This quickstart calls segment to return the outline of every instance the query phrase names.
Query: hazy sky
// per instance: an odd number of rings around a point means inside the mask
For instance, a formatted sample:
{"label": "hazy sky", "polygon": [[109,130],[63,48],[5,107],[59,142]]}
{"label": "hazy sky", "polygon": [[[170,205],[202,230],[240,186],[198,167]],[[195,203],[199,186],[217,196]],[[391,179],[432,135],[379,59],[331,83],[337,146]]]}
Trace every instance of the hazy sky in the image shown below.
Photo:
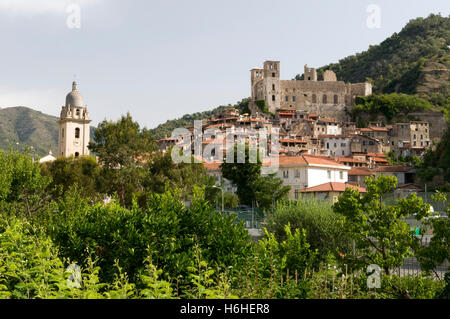
{"label": "hazy sky", "polygon": [[[448,16],[450,7],[448,0],[368,0],[279,0],[275,1],[255,0],[194,0],[188,1],[176,0],[0,0],[0,107],[28,106],[46,113],[58,116],[74,77],[78,82],[78,87],[88,107],[94,125],[106,118],[115,120],[128,111],[144,126],[151,128],[161,123],[188,113],[208,110],[220,105],[232,104],[250,95],[250,69],[262,65],[264,60],[281,60],[281,78],[290,79],[303,71],[304,63],[315,68],[330,63],[379,43],[394,32],[398,32],[411,19],[437,13]],[[370,4],[376,4],[380,10],[380,28],[368,28],[367,21],[372,12],[366,12]],[[76,9],[70,4],[77,4],[80,9],[80,28],[77,28]]]}

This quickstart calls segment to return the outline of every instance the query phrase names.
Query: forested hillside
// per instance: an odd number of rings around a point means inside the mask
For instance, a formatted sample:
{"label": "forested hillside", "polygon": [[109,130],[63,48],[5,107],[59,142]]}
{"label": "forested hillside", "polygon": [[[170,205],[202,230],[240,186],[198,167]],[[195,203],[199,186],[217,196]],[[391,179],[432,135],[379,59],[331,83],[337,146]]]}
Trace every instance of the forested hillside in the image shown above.
{"label": "forested hillside", "polygon": [[210,111],[199,112],[185,115],[178,119],[173,120],[169,120],[153,129],[151,131],[157,139],[159,139],[171,136],[173,130],[177,128],[184,127],[192,126],[194,120],[200,120],[208,118],[212,115],[220,114],[225,108],[229,107],[233,107],[238,109],[242,113],[250,112],[248,106],[249,98],[247,98],[242,100],[234,105],[222,106],[217,107]]}
{"label": "forested hillside", "polygon": [[[22,151],[29,147],[32,155],[36,157],[40,157],[46,155],[51,149],[54,154],[57,154],[58,142],[58,118],[29,108],[20,106],[0,109],[0,149],[9,149],[10,147],[16,150]],[[91,126],[91,137],[95,128]]]}
{"label": "forested hillside", "polygon": [[0,149],[7,149],[12,146],[14,149],[23,150],[28,146],[32,146],[38,155],[48,154],[50,148],[55,152],[58,145],[58,129],[57,118],[26,107],[12,107],[8,108],[0,109]]}
{"label": "forested hillside", "polygon": [[[336,73],[338,80],[349,82],[356,82],[371,81],[374,86],[374,93],[396,93],[416,94],[427,99],[435,105],[446,106],[450,105],[450,18],[437,15],[431,15],[426,18],[418,18],[410,21],[399,33],[395,33],[378,45],[371,45],[368,50],[342,59],[337,63],[329,64],[318,69],[318,78],[322,79],[324,70],[331,69]],[[302,75],[297,75],[296,79],[302,79]]]}

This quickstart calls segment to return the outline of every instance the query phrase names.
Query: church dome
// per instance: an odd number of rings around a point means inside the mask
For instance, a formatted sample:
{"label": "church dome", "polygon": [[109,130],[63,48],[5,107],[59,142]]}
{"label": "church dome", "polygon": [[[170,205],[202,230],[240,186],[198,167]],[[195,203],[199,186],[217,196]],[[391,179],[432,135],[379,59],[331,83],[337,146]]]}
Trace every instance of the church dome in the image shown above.
{"label": "church dome", "polygon": [[65,106],[80,107],[84,107],[84,103],[83,98],[79,91],[77,89],[77,84],[74,80],[72,87],[72,91],[66,96],[66,102]]}

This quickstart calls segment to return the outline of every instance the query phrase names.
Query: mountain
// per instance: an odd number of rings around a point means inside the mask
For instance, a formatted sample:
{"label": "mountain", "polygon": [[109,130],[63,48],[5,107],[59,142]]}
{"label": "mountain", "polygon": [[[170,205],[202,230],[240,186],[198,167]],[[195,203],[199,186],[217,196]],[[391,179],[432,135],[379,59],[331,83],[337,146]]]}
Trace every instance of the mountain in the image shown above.
{"label": "mountain", "polygon": [[11,146],[15,149],[23,150],[28,146],[32,146],[39,157],[48,153],[50,149],[56,155],[58,144],[58,126],[57,122],[58,118],[26,107],[12,107],[8,108],[0,109],[0,149],[7,149]]}
{"label": "mountain", "polygon": [[[58,118],[26,107],[18,106],[20,107],[13,107],[0,109],[0,149],[9,149],[10,147],[22,151],[28,147],[32,147],[31,154],[35,155],[39,157],[47,155],[50,149],[54,155],[58,153]],[[91,127],[91,137],[95,128]]]}
{"label": "mountain", "polygon": [[[450,18],[432,14],[426,18],[419,18],[412,20],[398,33],[394,34],[379,44],[370,46],[368,50],[342,59],[337,63],[327,65],[317,69],[319,80],[323,80],[323,72],[328,69],[334,70],[339,80],[356,83],[368,80],[374,84],[374,93],[396,93],[417,94],[443,110],[447,114],[447,118],[450,122]],[[163,138],[170,135],[174,128],[188,126],[192,126],[194,120],[203,119],[222,110],[225,106],[221,106],[210,111],[188,114],[178,119],[167,121],[152,130],[156,138]],[[232,107],[247,111],[248,99],[244,99]],[[303,76],[298,74],[295,78],[302,80]]]}
{"label": "mountain", "polygon": [[[338,79],[350,82],[358,82],[369,80],[374,84],[374,93],[397,93],[416,94],[427,100],[447,114],[447,118],[450,122],[450,17],[443,17],[439,15],[431,15],[426,18],[418,18],[410,21],[399,33],[395,33],[390,37],[377,45],[370,46],[368,50],[342,59],[337,63],[327,65],[318,69],[319,80],[325,70],[332,69],[337,75]],[[22,146],[27,145],[33,146],[40,155],[46,154],[51,147],[55,153],[57,145],[57,118],[23,107],[0,109],[0,148],[8,148],[10,144]],[[177,119],[168,121],[151,130],[157,139],[170,136],[174,128],[192,126],[194,120],[204,119],[221,112],[224,108],[232,106],[243,112],[249,112],[248,107],[249,98],[246,98],[234,105],[220,106],[209,111],[187,114]],[[302,75],[297,75],[296,79],[301,79]]]}
{"label": "mountain", "polygon": [[[319,79],[323,79],[323,72],[328,69],[333,70],[336,74],[338,79],[348,82],[354,82],[371,81],[374,86],[374,93],[396,93],[417,94],[437,106],[450,108],[450,18],[432,14],[426,18],[418,18],[410,21],[399,33],[395,33],[378,45],[371,45],[368,50],[342,59],[337,63],[326,65],[317,70]],[[295,79],[302,79],[302,75],[297,75]]]}
{"label": "mountain", "polygon": [[232,107],[238,109],[242,113],[250,113],[248,106],[249,100],[251,99],[247,98],[242,100],[234,105],[222,106],[217,107],[210,111],[199,112],[185,115],[178,119],[173,120],[169,120],[164,123],[159,125],[155,128],[150,130],[156,139],[160,139],[171,136],[173,130],[177,128],[188,127],[194,125],[194,120],[200,120],[209,118],[212,115],[216,115],[221,113],[225,108]]}

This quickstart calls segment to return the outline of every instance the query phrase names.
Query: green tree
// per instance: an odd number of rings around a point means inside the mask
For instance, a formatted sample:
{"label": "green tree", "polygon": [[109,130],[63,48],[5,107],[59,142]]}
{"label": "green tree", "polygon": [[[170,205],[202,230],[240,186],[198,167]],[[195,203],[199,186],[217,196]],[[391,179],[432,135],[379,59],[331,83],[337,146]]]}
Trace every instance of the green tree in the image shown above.
{"label": "green tree", "polygon": [[214,177],[208,176],[202,163],[195,163],[192,159],[191,163],[175,163],[172,159],[170,150],[164,153],[160,152],[155,152],[152,158],[145,166],[149,173],[143,183],[145,191],[143,198],[148,198],[154,192],[162,194],[169,188],[177,188],[181,190],[183,197],[187,200],[191,198],[194,185],[201,185],[205,186],[205,197],[213,202],[217,192],[212,186],[215,184]]}
{"label": "green tree", "polygon": [[325,262],[332,258],[339,259],[343,256],[351,254],[351,240],[343,226],[339,221],[343,216],[334,212],[330,203],[325,201],[319,201],[314,198],[305,198],[301,197],[298,201],[284,202],[278,203],[274,213],[268,217],[266,224],[267,229],[274,234],[279,241],[286,240],[285,226],[289,224],[292,230],[301,229],[306,229],[307,240],[313,250],[318,250],[317,261]]}
{"label": "green tree", "polygon": [[95,199],[99,199],[101,196],[97,190],[101,188],[98,184],[98,177],[101,173],[101,168],[93,157],[89,156],[77,157],[62,157],[58,158],[54,161],[41,164],[41,172],[43,176],[48,176],[52,179],[52,183],[49,186],[49,190],[54,192],[54,198],[58,198],[59,194],[59,190],[66,192],[74,185],[78,185],[81,196]]}
{"label": "green tree", "polygon": [[276,177],[276,173],[274,173],[267,176],[260,177],[254,182],[253,186],[255,190],[255,197],[257,204],[259,208],[268,210],[277,202],[282,200],[287,199],[291,186],[283,186],[283,181],[279,178]]}
{"label": "green tree", "polygon": [[[430,218],[423,222],[425,225],[430,227],[433,231],[433,235],[428,245],[421,245],[419,241],[415,247],[416,256],[421,265],[421,268],[427,272],[433,271],[438,266],[443,264],[446,260],[450,260],[450,220],[448,217],[444,217],[436,216],[438,217]],[[447,199],[446,195],[437,191],[432,198],[434,201],[446,203]],[[450,213],[450,203],[446,209],[447,216]],[[450,272],[449,268],[448,272]]]}
{"label": "green tree", "polygon": [[122,205],[131,204],[132,193],[143,191],[142,183],[146,176],[146,171],[143,164],[149,162],[153,152],[157,149],[155,141],[149,130],[145,128],[141,129],[138,123],[133,121],[129,113],[116,122],[110,121],[104,121],[99,124],[94,134],[93,141],[89,143],[89,149],[99,157],[99,162],[103,167],[100,183],[105,187],[104,191],[110,194],[117,192]]}
{"label": "green tree", "polygon": [[24,214],[28,217],[32,217],[44,209],[49,204],[50,198],[46,189],[52,180],[48,177],[42,176],[41,173],[39,163],[33,161],[31,157],[27,154],[22,154],[16,151],[0,151],[0,168],[2,173],[0,175],[0,203],[4,210],[12,211],[18,214]]}
{"label": "green tree", "polygon": [[401,266],[405,258],[412,255],[411,249],[416,239],[411,232],[410,228],[402,218],[414,215],[420,220],[429,215],[429,205],[425,203],[415,194],[410,195],[406,198],[399,200],[395,205],[385,205],[382,199],[384,195],[394,190],[397,183],[396,178],[391,176],[381,176],[375,179],[366,177],[367,193],[361,194],[356,190],[348,188],[333,206],[334,211],[343,216],[342,223],[348,234],[355,241],[356,255],[345,256],[346,262],[350,264],[353,269],[364,268],[371,264],[376,264],[384,270],[385,274],[390,275],[393,268]]}
{"label": "green tree", "polygon": [[[237,194],[242,204],[252,205],[256,199],[255,184],[259,179],[261,174],[261,168],[262,164],[259,153],[256,149],[251,149],[248,144],[239,146],[235,144],[234,149],[234,157],[230,164],[227,159],[220,165],[223,177],[231,181],[235,185],[237,186]],[[250,162],[250,157],[253,151],[257,154],[255,163]],[[240,164],[238,160],[239,160],[244,162]],[[242,152],[238,151],[243,148]]]}

